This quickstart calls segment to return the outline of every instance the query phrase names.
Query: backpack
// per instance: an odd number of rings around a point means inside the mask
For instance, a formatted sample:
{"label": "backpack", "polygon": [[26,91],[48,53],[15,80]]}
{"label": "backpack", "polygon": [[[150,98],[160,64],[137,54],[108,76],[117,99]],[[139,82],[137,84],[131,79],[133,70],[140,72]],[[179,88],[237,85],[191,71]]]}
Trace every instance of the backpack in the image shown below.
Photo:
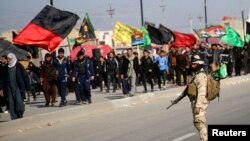
{"label": "backpack", "polygon": [[[206,97],[208,101],[212,101],[213,100],[217,97],[219,98],[220,86],[220,79],[216,78],[213,74],[208,74],[207,77],[207,92]],[[197,88],[197,87],[193,82],[194,78],[192,79],[190,84],[188,84],[187,94],[192,97],[196,97],[198,93]]]}
{"label": "backpack", "polygon": [[207,77],[207,93],[206,97],[208,101],[211,101],[218,97],[219,98],[220,94],[219,96],[220,88],[220,79],[215,79],[217,78],[213,77],[213,74],[208,74]]}

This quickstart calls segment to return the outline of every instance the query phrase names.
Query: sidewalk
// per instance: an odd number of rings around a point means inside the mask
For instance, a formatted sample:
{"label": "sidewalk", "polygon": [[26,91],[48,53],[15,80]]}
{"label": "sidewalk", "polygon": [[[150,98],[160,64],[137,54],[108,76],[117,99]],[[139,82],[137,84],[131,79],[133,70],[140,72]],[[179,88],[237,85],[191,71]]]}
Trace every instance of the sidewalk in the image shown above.
{"label": "sidewalk", "polygon": [[[54,107],[45,107],[45,99],[43,94],[41,92],[41,94],[37,96],[37,100],[35,101],[34,102],[32,96],[29,104],[28,102],[25,107],[25,110],[24,117],[27,117],[39,114],[47,113],[52,112],[59,111],[71,108],[82,106],[88,106],[88,104],[86,105],[75,105],[75,94],[73,93],[69,93],[67,97],[68,103],[69,104],[65,107],[58,107],[60,101],[60,97],[57,97],[57,102]],[[101,92],[100,93],[99,88],[92,90],[92,104],[96,104],[98,103],[110,101],[112,100],[123,99],[124,97],[121,90],[117,90],[116,93],[111,93]],[[10,120],[10,118],[9,114],[2,114],[1,112],[0,117],[0,122],[5,122]],[[147,93],[142,93],[144,87],[140,86],[138,88],[138,93],[135,94],[138,95],[142,95]],[[155,87],[155,92],[159,92],[158,86],[156,84]],[[167,89],[168,89],[172,88],[171,84],[170,86],[169,84]]]}

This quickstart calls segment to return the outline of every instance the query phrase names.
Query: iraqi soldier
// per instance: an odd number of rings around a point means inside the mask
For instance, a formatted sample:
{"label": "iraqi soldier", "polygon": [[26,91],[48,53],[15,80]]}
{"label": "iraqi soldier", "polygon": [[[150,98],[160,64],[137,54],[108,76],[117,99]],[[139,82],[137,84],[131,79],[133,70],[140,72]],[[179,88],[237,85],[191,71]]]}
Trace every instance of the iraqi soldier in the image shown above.
{"label": "iraqi soldier", "polygon": [[191,106],[193,115],[193,120],[195,128],[197,129],[200,135],[200,141],[208,141],[207,137],[206,118],[206,114],[209,101],[208,101],[206,97],[207,89],[207,77],[203,68],[204,61],[198,56],[200,55],[194,55],[191,59],[191,74],[188,79],[188,91],[187,93],[191,102]]}

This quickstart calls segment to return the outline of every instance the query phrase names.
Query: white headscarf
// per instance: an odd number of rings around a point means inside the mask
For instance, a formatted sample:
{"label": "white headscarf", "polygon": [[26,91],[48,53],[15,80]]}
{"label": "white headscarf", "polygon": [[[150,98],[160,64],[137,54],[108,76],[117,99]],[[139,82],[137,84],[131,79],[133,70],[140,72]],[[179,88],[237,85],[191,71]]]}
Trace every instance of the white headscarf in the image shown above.
{"label": "white headscarf", "polygon": [[7,55],[7,58],[10,58],[11,60],[12,61],[8,62],[8,67],[14,67],[15,66],[17,62],[17,59],[15,55],[16,54],[10,53]]}

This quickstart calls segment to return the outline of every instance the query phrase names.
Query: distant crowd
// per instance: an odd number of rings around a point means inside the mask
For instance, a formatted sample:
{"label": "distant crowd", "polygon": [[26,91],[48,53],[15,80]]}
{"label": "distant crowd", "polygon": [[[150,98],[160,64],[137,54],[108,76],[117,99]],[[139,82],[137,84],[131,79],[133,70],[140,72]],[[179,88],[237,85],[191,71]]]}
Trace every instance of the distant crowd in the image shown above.
{"label": "distant crowd", "polygon": [[[67,95],[70,91],[75,93],[76,100],[75,104],[79,105],[92,103],[91,92],[92,89],[98,89],[102,92],[110,93],[111,92],[115,93],[117,89],[121,89],[125,97],[136,95],[138,86],[143,86],[143,94],[149,91],[153,92],[157,86],[160,90],[165,90],[168,85],[179,86],[183,86],[187,84],[187,78],[191,57],[198,54],[204,62],[204,69],[207,74],[211,71],[211,64],[226,64],[227,68],[227,72],[229,77],[250,73],[250,46],[245,45],[243,48],[234,47],[227,45],[213,44],[209,46],[203,42],[198,45],[191,47],[181,48],[171,47],[167,50],[156,49],[156,54],[152,54],[152,49],[147,49],[143,50],[143,55],[139,56],[138,53],[130,49],[125,50],[121,53],[110,52],[107,56],[101,56],[101,54],[96,54],[91,58],[86,55],[84,50],[80,50],[77,54],[77,59],[73,61],[64,55],[64,49],[60,48],[57,53],[57,56],[49,53],[46,54],[40,66],[37,66],[30,60],[28,67],[24,68],[13,53],[6,54],[6,56],[1,56],[0,63],[0,100],[1,112],[9,111],[12,119],[22,118],[25,110],[23,100],[28,104],[31,100],[31,96],[35,102],[38,93],[43,92],[45,99],[45,107],[54,106],[59,95],[61,99],[58,107],[63,107],[67,105]],[[150,85],[149,90],[147,85]]]}

